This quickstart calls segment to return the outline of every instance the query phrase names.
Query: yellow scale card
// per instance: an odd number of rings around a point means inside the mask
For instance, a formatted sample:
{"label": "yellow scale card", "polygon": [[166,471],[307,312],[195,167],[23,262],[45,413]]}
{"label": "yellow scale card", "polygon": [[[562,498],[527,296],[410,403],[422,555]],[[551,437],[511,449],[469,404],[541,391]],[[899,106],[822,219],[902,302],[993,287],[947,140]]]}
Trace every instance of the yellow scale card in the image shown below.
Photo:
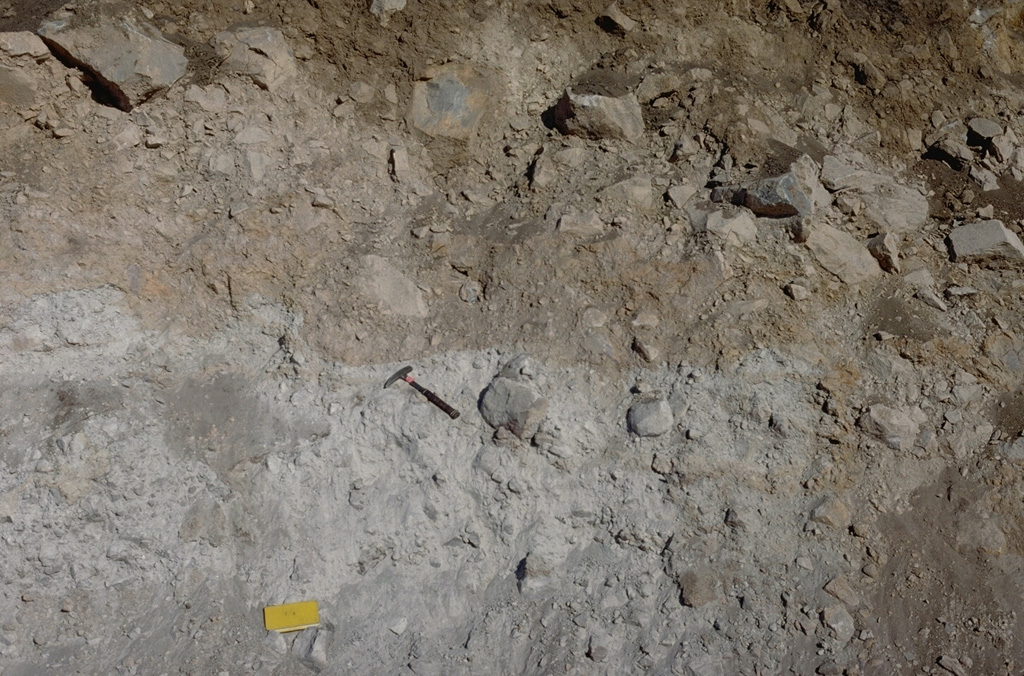
{"label": "yellow scale card", "polygon": [[317,601],[306,601],[273,606],[264,607],[264,616],[265,628],[269,631],[288,632],[295,631],[318,625],[319,621],[319,613]]}

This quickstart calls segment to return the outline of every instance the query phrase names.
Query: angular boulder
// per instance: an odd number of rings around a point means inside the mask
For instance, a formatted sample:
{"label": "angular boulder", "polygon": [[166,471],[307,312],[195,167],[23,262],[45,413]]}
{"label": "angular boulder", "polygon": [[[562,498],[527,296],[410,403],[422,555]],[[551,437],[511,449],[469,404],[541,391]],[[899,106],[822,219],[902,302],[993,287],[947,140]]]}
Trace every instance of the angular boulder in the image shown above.
{"label": "angular boulder", "polygon": [[953,258],[956,262],[1024,264],[1024,246],[1018,237],[999,220],[987,220],[964,225],[953,229],[948,236]]}
{"label": "angular boulder", "polygon": [[213,38],[212,44],[224,60],[220,66],[223,71],[248,76],[261,88],[276,93],[284,92],[293,85],[298,72],[294,55],[284,36],[278,29],[270,27],[250,27],[221,32]]}
{"label": "angular boulder", "polygon": [[116,107],[128,111],[166,90],[186,74],[188,62],[182,47],[167,40],[154,26],[132,15],[118,16],[101,16],[96,19],[83,19],[81,15],[62,11],[43,24],[37,32],[50,48],[64,60],[90,73],[99,87],[107,94]]}
{"label": "angular boulder", "polygon": [[869,251],[850,235],[827,225],[819,225],[812,230],[806,241],[806,245],[824,268],[847,284],[854,285],[873,280],[882,274],[879,264]]}
{"label": "angular boulder", "polygon": [[635,141],[643,136],[645,125],[639,101],[624,79],[612,74],[601,73],[587,75],[577,84],[566,89],[563,95],[551,112],[553,124],[561,133],[597,140],[612,140]]}
{"label": "angular boulder", "polygon": [[732,203],[746,207],[759,217],[780,218],[795,216],[810,216],[830,202],[830,196],[819,180],[819,167],[808,155],[803,155],[792,164],[789,171],[782,175],[760,180],[746,186],[734,190],[730,195]]}
{"label": "angular boulder", "polygon": [[916,231],[928,222],[929,208],[927,199],[918,189],[898,184],[890,177],[855,166],[834,156],[826,156],[823,161],[821,176],[822,183],[829,191],[855,196],[862,205],[863,216],[886,231],[898,233]]}
{"label": "angular boulder", "polygon": [[893,449],[900,450],[908,450],[914,443],[920,430],[918,423],[906,412],[881,404],[874,404],[858,419],[858,425],[866,432],[880,439]]}

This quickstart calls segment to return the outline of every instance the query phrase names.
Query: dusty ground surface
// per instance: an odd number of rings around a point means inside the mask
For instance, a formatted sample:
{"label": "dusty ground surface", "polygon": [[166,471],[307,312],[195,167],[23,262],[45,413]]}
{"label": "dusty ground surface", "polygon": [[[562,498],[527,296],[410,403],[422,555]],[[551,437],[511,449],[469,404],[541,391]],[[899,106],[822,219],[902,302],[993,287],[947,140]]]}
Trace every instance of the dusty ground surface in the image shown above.
{"label": "dusty ground surface", "polygon": [[[360,1],[75,3],[76,16],[141,16],[188,56],[187,74],[131,111],[117,110],[94,77],[50,53],[22,54],[0,45],[0,674],[623,674],[1024,674],[1024,478],[1024,265],[1011,257],[959,260],[947,236],[961,224],[996,218],[1021,235],[1024,120],[1024,17],[1018,4],[858,0],[621,1],[629,25],[609,23],[606,2],[415,2],[384,15]],[[568,88],[637,97],[643,132],[629,139],[563,135],[555,106]],[[812,170],[823,200],[805,215],[755,218],[750,208],[712,201],[713,190],[786,174],[797,160]],[[423,127],[416,100],[446,72],[474,72],[479,118],[458,138]],[[270,86],[227,66],[218,35],[256,26],[279,30],[288,46],[287,76]],[[321,626],[282,636],[262,629],[262,607],[307,598],[320,602]],[[61,3],[0,2],[0,33],[35,32]],[[381,386],[402,364],[462,412],[452,421],[404,384]],[[883,271],[864,248],[872,236],[889,233],[896,243],[898,267]],[[829,181],[835,161],[870,176],[870,190]],[[994,138],[964,129],[960,145],[942,144],[978,117],[997,125]]]}

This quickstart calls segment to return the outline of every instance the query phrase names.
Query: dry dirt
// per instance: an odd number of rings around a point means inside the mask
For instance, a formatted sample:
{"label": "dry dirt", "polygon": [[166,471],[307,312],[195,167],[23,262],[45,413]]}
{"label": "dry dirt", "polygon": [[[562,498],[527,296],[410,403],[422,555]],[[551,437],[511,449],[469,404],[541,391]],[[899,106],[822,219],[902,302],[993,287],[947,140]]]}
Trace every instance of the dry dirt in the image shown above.
{"label": "dry dirt", "polygon": [[[1024,151],[1005,159],[975,138],[960,163],[928,140],[948,122],[987,118],[1024,140],[1024,6],[890,0],[735,0],[719,3],[620,1],[634,28],[608,31],[605,1],[411,2],[382,22],[363,1],[75,3],[74,13],[110,17],[135,9],[189,56],[187,76],[129,113],[114,109],[86,74],[53,57],[0,63],[28,78],[30,101],[0,90],[0,564],[0,674],[596,673],[759,674],[1024,674],[1024,478],[1024,267],[1019,263],[954,261],[946,235],[961,223],[993,218],[1022,234]],[[872,172],[927,199],[928,217],[912,228],[887,227],[841,188],[808,219],[751,218],[756,235],[720,237],[698,219],[748,211],[709,202],[713,188],[782,175],[804,154],[818,170],[830,156]],[[427,134],[412,123],[415,89],[446,64],[469,64],[484,75],[489,101],[467,139]],[[562,135],[553,109],[569,86],[640,93],[645,133],[633,142]],[[212,42],[220,32],[254,26],[279,28],[298,64],[292,83],[273,92],[226,70]],[[798,232],[833,228],[857,243],[894,231],[902,267],[856,282]],[[306,598],[321,602],[321,627],[284,636],[262,630],[261,607]],[[485,394],[504,378],[537,398],[528,422],[494,425]],[[62,2],[0,2],[0,32],[35,31]],[[463,413],[451,422],[403,384],[380,386],[404,363]],[[664,401],[668,427],[640,435],[627,410]],[[585,228],[573,232],[565,222],[593,213]],[[894,433],[871,421],[897,414]],[[999,179],[986,191],[979,168]]]}

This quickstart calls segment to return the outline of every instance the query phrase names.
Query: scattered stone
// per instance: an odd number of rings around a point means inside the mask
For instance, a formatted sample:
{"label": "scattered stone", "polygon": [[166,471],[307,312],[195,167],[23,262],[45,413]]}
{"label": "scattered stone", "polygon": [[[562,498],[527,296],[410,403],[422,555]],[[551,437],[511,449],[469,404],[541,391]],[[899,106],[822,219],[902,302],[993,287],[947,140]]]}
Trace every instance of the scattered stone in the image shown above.
{"label": "scattered stone", "polygon": [[822,224],[813,229],[807,239],[806,244],[817,260],[825,269],[849,285],[855,285],[874,280],[881,274],[881,268],[871,253],[851,236],[828,225]]}
{"label": "scattered stone", "polygon": [[25,31],[19,32],[8,32],[0,33],[0,51],[4,52],[10,57],[15,58],[26,56],[38,62],[44,61],[50,57],[50,52],[45,43],[35,34]]}
{"label": "scattered stone", "polygon": [[948,308],[944,301],[939,297],[933,289],[929,287],[919,289],[915,294],[915,297],[921,300],[926,304],[942,312],[946,312]]}
{"label": "scattered stone", "polygon": [[642,137],[645,127],[642,112],[637,97],[615,77],[605,74],[608,85],[601,81],[590,83],[578,83],[575,88],[568,88],[552,111],[553,120],[560,133],[592,139],[635,141]]}
{"label": "scattered stone", "polygon": [[646,210],[652,208],[654,204],[654,196],[651,178],[647,176],[635,176],[608,186],[597,193],[597,197],[600,201],[614,203],[619,202],[627,205]]}
{"label": "scattered stone", "polygon": [[810,291],[803,285],[796,283],[789,283],[784,287],[784,291],[791,299],[798,301],[803,301],[808,299],[811,295]]}
{"label": "scattered stone", "polygon": [[[670,71],[660,71],[646,74],[636,90],[637,99],[643,104],[647,104],[657,99],[673,94],[684,86],[684,78],[678,73]],[[690,143],[689,139],[680,143]],[[693,154],[694,151],[686,154]]]}
{"label": "scattered stone", "polygon": [[831,595],[848,606],[858,606],[861,602],[860,596],[855,592],[846,576],[841,575],[832,579],[824,586],[824,590]]}
{"label": "scattered stone", "polygon": [[370,12],[377,17],[382,26],[387,26],[392,15],[403,10],[406,6],[408,0],[372,0],[370,7]]}
{"label": "scattered stone", "polygon": [[635,403],[631,406],[627,414],[627,422],[630,430],[638,436],[645,437],[659,436],[671,430],[674,424],[674,416],[669,402],[663,398],[658,398]]}
{"label": "scattered stone", "polygon": [[821,173],[821,181],[827,189],[840,195],[856,196],[859,206],[859,211],[866,218],[880,227],[883,231],[898,233],[917,231],[928,222],[929,207],[927,199],[917,188],[900,185],[887,176],[863,169],[830,155],[824,158]]}
{"label": "scattered stone", "polygon": [[669,200],[675,208],[682,209],[686,204],[697,192],[696,188],[688,184],[677,184],[668,188],[666,195]]}
{"label": "scattered stone", "polygon": [[998,123],[984,118],[976,117],[970,120],[968,124],[969,130],[978,136],[981,140],[988,141],[1003,133],[1003,127]]}
{"label": "scattered stone", "polygon": [[756,240],[757,230],[756,222],[749,211],[737,208],[730,205],[719,208],[709,208],[704,204],[692,204],[687,210],[690,220],[695,232],[707,232],[733,246],[739,246],[752,243]]}
{"label": "scattered stone", "polygon": [[851,640],[855,632],[855,626],[853,618],[843,606],[839,605],[836,605],[825,608],[822,612],[821,616],[823,624],[834,633],[835,638],[841,643],[845,643]]}
{"label": "scattered stone", "polygon": [[561,216],[558,221],[557,228],[558,231],[565,234],[579,236],[596,236],[602,234],[605,228],[605,224],[598,215],[596,211],[591,210],[582,212],[572,212]]}
{"label": "scattered stone", "polygon": [[859,418],[858,425],[867,433],[879,438],[892,448],[898,450],[907,450],[912,447],[920,430],[919,424],[911,416],[902,411],[883,404],[874,404]]}
{"label": "scattered stone", "polygon": [[32,77],[19,70],[0,66],[0,103],[4,103],[13,108],[28,108],[36,102],[37,84]]}
{"label": "scattered stone", "polygon": [[1019,264],[1024,263],[1024,246],[1018,237],[998,220],[988,220],[960,226],[951,231],[948,237],[954,262],[989,263],[1008,263]]}
{"label": "scattered stone", "polygon": [[897,274],[901,272],[899,261],[898,239],[893,233],[885,233],[873,237],[868,240],[866,244],[868,250],[871,254],[878,262],[880,266],[884,271]]}
{"label": "scattered stone", "polygon": [[851,520],[851,516],[850,511],[846,504],[836,496],[827,496],[817,507],[813,509],[810,516],[811,521],[835,528],[842,529],[849,527]]}
{"label": "scattered stone", "polygon": [[557,579],[553,569],[544,556],[538,553],[532,552],[519,562],[516,572],[518,589],[520,593],[533,598],[540,596],[550,589]]}
{"label": "scattered stone", "polygon": [[720,193],[734,204],[748,208],[760,217],[775,218],[783,218],[795,216],[810,216],[831,201],[830,195],[819,180],[819,167],[809,156],[803,155],[791,165],[789,172],[780,176],[761,180],[749,185]]}
{"label": "scattered stone", "polygon": [[212,40],[214,46],[224,59],[221,69],[227,72],[250,76],[256,85],[273,93],[284,93],[293,87],[298,74],[298,68],[291,48],[280,31],[271,27],[252,27],[218,33]]}
{"label": "scattered stone", "polygon": [[968,676],[968,672],[960,660],[954,657],[947,655],[941,655],[937,661],[937,665],[956,676]]}
{"label": "scattered stone", "polygon": [[635,337],[632,344],[633,351],[642,359],[648,363],[654,363],[660,360],[660,350],[656,347],[647,342],[642,340],[638,337]]}
{"label": "scattered stone", "polygon": [[353,82],[349,88],[349,97],[358,103],[365,104],[372,103],[375,97],[375,91],[371,85],[363,82]]}
{"label": "scattered stone", "polygon": [[635,29],[638,23],[624,14],[620,9],[617,2],[613,2],[597,20],[599,25],[606,31],[619,34],[624,34]]}
{"label": "scattered stone", "polygon": [[490,72],[467,64],[452,63],[428,68],[422,79],[414,84],[411,103],[406,118],[408,125],[432,137],[440,136],[465,141],[475,134],[484,115],[495,105],[498,91],[493,77]]}
{"label": "scattered stone", "polygon": [[89,14],[62,10],[40,27],[38,34],[62,59],[84,69],[94,76],[97,85],[105,90],[118,108],[128,111],[166,90],[186,74],[188,62],[182,47],[167,40],[154,26],[131,15],[119,17],[103,16],[96,19],[85,19]]}
{"label": "scattered stone", "polygon": [[323,194],[315,194],[311,203],[313,207],[331,209],[335,206],[335,202],[330,198]]}
{"label": "scattered stone", "polygon": [[493,428],[506,428],[521,439],[528,439],[533,437],[546,416],[548,403],[534,388],[527,384],[504,376],[497,376],[484,391],[480,401],[480,412],[485,421]]}
{"label": "scattered stone", "polygon": [[603,645],[601,640],[597,637],[591,637],[587,652],[587,657],[593,661],[599,663],[607,662],[609,652],[608,648]]}
{"label": "scattered stone", "polygon": [[401,636],[405,631],[408,625],[408,620],[406,617],[402,617],[390,626],[389,625],[389,630],[396,635]]}
{"label": "scattered stone", "polygon": [[998,190],[1000,186],[998,176],[992,171],[983,167],[977,166],[972,166],[969,172],[969,177],[978,184],[983,192],[988,192]]}

